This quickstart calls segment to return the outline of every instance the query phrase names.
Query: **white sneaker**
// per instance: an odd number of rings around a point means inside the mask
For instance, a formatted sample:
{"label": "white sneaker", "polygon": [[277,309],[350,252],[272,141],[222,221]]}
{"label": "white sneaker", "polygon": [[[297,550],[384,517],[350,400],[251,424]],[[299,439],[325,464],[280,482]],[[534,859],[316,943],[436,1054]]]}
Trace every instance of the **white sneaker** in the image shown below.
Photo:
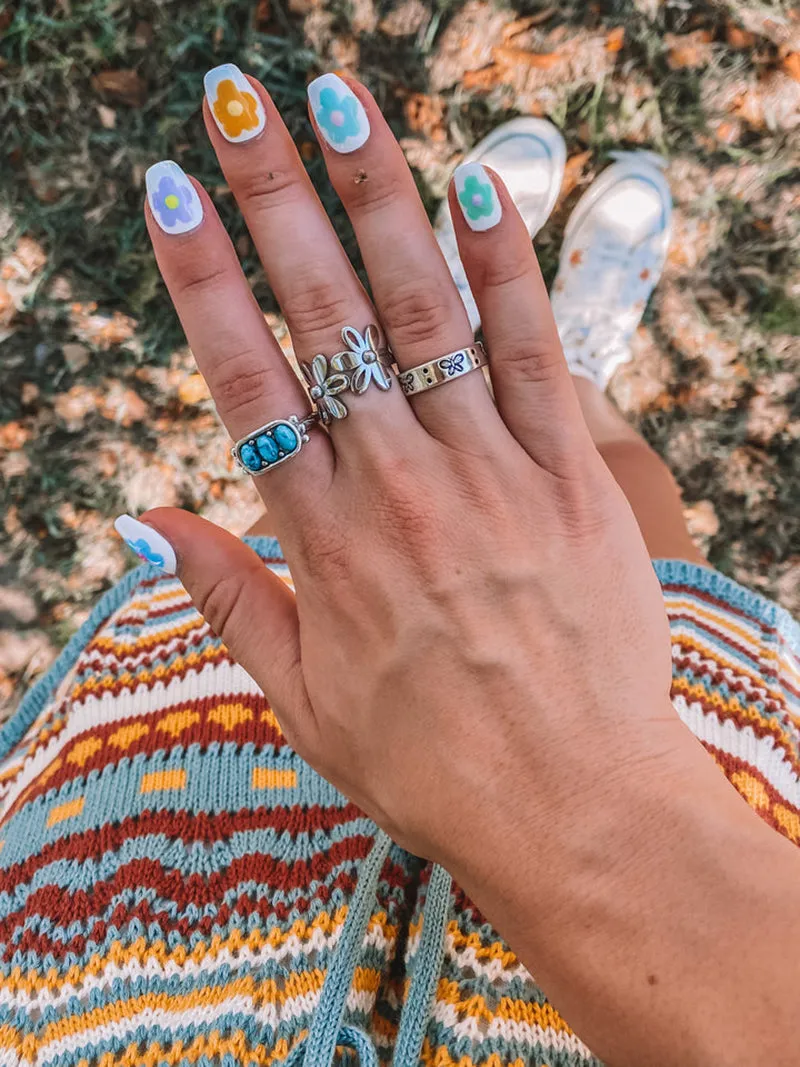
{"label": "white sneaker", "polygon": [[661,169],[666,162],[652,152],[613,153],[618,161],[605,170],[578,202],[566,226],[557,277],[551,291],[551,303],[570,372],[590,379],[603,391],[617,367],[631,359],[631,342],[650,296],[662,272],[670,239],[672,204],[671,192]]}
{"label": "white sneaker", "polygon": [[[541,229],[552,211],[561,186],[566,158],[566,143],[557,128],[547,120],[533,117],[519,117],[496,128],[465,157],[464,162],[479,162],[487,164],[500,175],[522,216],[532,237]],[[468,312],[473,331],[480,325],[480,316],[468,284],[465,272],[459,256],[448,202],[446,197],[440,207],[435,225],[436,235]]]}

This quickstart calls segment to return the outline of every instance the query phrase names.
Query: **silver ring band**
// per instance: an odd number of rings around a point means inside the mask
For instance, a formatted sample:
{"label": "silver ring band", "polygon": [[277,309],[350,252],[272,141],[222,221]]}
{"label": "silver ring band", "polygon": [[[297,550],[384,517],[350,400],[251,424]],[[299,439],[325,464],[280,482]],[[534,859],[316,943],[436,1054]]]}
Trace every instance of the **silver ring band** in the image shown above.
{"label": "silver ring band", "polygon": [[399,382],[405,395],[411,395],[431,389],[459,377],[487,364],[487,359],[484,347],[479,341],[472,346],[460,349],[443,356],[400,373]]}
{"label": "silver ring band", "polygon": [[348,391],[362,395],[372,383],[381,391],[388,391],[392,383],[391,369],[393,362],[391,350],[381,343],[379,329],[373,324],[369,324],[362,334],[351,326],[344,327],[341,332],[346,349],[329,358],[319,353],[309,362],[301,362],[300,367],[309,388],[309,396],[317,411],[322,422],[327,426],[334,420],[347,418],[348,409],[339,395]]}
{"label": "silver ring band", "polygon": [[263,474],[300,453],[303,445],[309,441],[308,430],[321,418],[316,411],[302,418],[292,415],[285,419],[273,420],[253,431],[235,443],[231,450],[234,461],[242,469],[254,476]]}

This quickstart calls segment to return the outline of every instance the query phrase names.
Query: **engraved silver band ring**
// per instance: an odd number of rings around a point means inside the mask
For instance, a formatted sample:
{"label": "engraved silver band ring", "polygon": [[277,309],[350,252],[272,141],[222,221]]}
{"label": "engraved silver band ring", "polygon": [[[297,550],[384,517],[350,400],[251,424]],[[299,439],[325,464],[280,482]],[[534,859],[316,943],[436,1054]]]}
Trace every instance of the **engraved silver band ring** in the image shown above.
{"label": "engraved silver band ring", "polygon": [[405,395],[412,395],[434,388],[488,364],[484,346],[478,341],[474,345],[460,349],[400,373],[398,380]]}

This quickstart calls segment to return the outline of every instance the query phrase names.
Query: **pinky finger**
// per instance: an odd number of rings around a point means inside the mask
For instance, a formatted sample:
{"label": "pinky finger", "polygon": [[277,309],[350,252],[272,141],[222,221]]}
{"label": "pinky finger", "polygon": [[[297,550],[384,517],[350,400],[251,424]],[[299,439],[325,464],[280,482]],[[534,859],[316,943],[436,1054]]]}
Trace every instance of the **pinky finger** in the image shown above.
{"label": "pinky finger", "polygon": [[528,231],[501,179],[479,163],[466,163],[456,169],[448,194],[461,258],[479,311],[490,356],[491,376],[498,409],[512,435],[538,464],[556,475],[566,476],[577,468],[583,450],[591,443],[564,358],[549,299]]}

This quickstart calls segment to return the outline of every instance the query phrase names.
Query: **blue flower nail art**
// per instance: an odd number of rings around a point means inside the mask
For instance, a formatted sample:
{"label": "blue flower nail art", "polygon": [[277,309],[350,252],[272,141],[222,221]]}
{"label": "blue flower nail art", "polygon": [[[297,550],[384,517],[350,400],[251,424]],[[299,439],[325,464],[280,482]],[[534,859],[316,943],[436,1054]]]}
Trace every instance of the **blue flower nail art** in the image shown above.
{"label": "blue flower nail art", "polygon": [[309,85],[308,92],[311,108],[320,132],[329,145],[338,152],[349,153],[361,147],[367,140],[370,132],[369,121],[361,102],[345,82],[333,73],[322,75]]}
{"label": "blue flower nail art", "polygon": [[318,123],[324,130],[327,136],[336,143],[342,143],[349,137],[358,135],[360,127],[356,99],[351,96],[338,96],[332,88],[326,87],[320,94],[320,107],[316,117]]}
{"label": "blue flower nail art", "polygon": [[154,528],[128,515],[121,515],[115,521],[114,525],[117,532],[127,545],[142,559],[173,575],[177,569],[177,561],[175,552],[169,541]]}
{"label": "blue flower nail art", "polygon": [[143,538],[134,541],[126,539],[126,544],[141,558],[157,566],[163,568],[165,564],[164,557],[152,549]]}

